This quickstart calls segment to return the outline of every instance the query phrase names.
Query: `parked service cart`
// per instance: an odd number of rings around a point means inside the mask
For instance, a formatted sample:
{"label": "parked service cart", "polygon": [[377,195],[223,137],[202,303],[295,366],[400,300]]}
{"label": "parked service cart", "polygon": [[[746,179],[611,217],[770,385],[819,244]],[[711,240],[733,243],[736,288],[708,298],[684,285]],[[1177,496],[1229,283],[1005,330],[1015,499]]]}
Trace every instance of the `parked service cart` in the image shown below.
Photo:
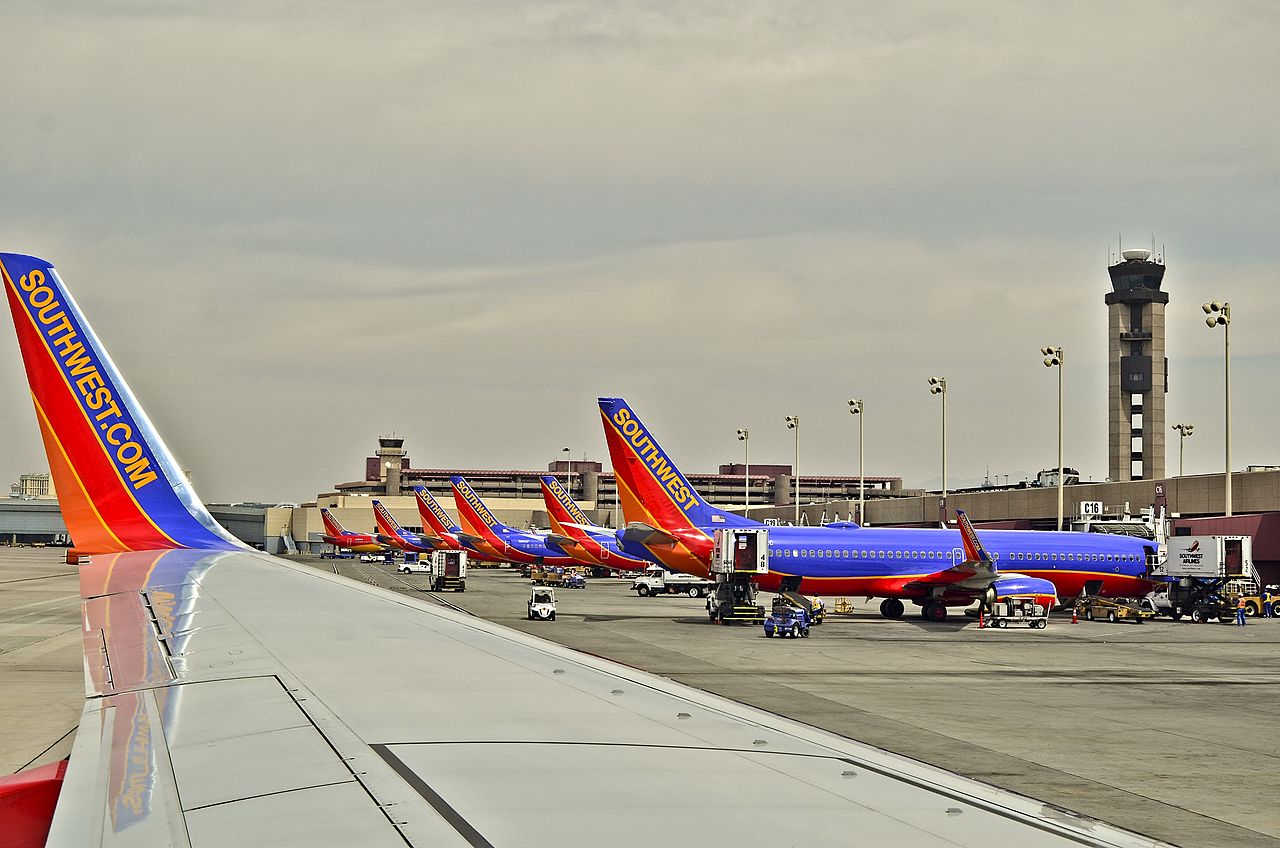
{"label": "parked service cart", "polygon": [[786,637],[808,637],[810,633],[810,622],[805,609],[784,604],[774,604],[770,615],[763,622],[764,636],[769,637],[776,635]]}
{"label": "parked service cart", "polygon": [[1046,628],[1049,614],[1049,605],[1038,603],[1034,598],[1010,598],[998,599],[992,604],[989,619],[991,626],[1006,629],[1011,623],[1023,623],[1034,630]]}
{"label": "parked service cart", "polygon": [[1076,600],[1076,615],[1090,621],[1104,619],[1113,623],[1120,620],[1141,624],[1147,619],[1156,616],[1156,612],[1139,603],[1121,599],[1105,598],[1093,596],[1083,596]]}
{"label": "parked service cart", "polygon": [[532,620],[545,620],[554,621],[556,617],[556,602],[553,588],[545,586],[533,586],[528,604],[527,619]]}

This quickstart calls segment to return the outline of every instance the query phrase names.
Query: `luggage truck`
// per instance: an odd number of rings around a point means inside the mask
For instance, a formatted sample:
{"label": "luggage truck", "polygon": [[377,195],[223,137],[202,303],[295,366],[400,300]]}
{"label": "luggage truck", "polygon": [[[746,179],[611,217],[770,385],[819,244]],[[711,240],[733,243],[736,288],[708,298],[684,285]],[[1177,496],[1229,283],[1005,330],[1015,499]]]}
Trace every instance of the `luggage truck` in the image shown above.
{"label": "luggage truck", "polygon": [[1168,581],[1169,587],[1163,598],[1154,592],[1141,600],[1143,608],[1168,615],[1177,620],[1185,616],[1197,623],[1217,618],[1224,622],[1234,621],[1236,611],[1236,596],[1228,587],[1232,582],[1244,580],[1258,582],[1252,563],[1252,538],[1248,536],[1174,536],[1167,539],[1164,560],[1152,567],[1152,577]]}
{"label": "luggage truck", "polygon": [[710,622],[761,624],[765,618],[765,608],[757,603],[757,590],[753,580],[758,575],[768,573],[768,527],[720,529],[715,531],[709,572],[715,581],[715,589],[707,600],[707,612]]}

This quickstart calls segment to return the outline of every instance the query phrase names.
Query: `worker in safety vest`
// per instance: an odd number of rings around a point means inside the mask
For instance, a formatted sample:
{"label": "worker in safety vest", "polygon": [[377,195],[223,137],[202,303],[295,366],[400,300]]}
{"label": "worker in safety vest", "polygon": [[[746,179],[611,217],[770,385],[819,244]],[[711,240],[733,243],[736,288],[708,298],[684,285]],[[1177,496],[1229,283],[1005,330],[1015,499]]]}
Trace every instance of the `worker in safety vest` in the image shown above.
{"label": "worker in safety vest", "polygon": [[1243,596],[1239,596],[1237,601],[1236,622],[1237,626],[1245,626],[1246,622],[1246,604]]}
{"label": "worker in safety vest", "polygon": [[1263,592],[1263,618],[1271,618],[1273,613],[1273,599],[1271,587],[1266,587]]}

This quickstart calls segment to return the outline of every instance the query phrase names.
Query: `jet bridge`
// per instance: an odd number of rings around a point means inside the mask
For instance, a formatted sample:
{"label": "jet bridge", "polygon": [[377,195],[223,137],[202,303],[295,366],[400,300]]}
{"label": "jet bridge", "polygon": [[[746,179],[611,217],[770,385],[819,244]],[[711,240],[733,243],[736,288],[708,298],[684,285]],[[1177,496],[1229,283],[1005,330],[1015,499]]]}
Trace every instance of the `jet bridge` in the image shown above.
{"label": "jet bridge", "polygon": [[714,534],[713,548],[710,566],[711,577],[716,581],[716,589],[706,602],[709,621],[721,623],[762,623],[765,616],[765,609],[757,603],[754,579],[759,575],[768,573],[768,527],[717,529]]}

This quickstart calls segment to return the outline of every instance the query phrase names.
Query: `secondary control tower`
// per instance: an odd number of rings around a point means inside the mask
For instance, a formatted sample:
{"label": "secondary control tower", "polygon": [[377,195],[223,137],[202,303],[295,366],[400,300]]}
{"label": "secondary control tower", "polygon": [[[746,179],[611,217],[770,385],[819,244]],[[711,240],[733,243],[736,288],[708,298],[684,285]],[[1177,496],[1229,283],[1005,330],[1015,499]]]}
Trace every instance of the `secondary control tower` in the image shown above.
{"label": "secondary control tower", "polygon": [[1148,249],[1126,249],[1121,252],[1122,261],[1108,268],[1113,290],[1105,295],[1109,315],[1108,341],[1109,353],[1108,406],[1109,440],[1109,477],[1114,482],[1163,478],[1165,474],[1167,363],[1165,351],[1165,312],[1169,297],[1161,289],[1165,268],[1162,259],[1154,259]]}

